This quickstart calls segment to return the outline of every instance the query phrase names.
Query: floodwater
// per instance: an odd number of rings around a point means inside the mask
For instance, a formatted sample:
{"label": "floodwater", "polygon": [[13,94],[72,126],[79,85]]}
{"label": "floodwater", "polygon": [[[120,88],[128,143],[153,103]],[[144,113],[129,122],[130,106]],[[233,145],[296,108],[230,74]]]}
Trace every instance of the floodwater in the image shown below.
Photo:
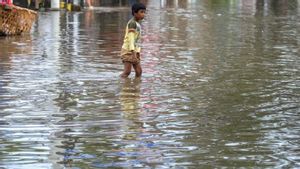
{"label": "floodwater", "polygon": [[257,3],[253,0],[233,1],[177,1],[179,4],[168,1],[149,0],[147,15],[143,23],[143,45],[142,58],[143,76],[139,79],[134,78],[134,71],[127,80],[118,78],[124,66],[118,56],[124,33],[124,28],[130,16],[130,11],[126,8],[96,8],[79,12],[67,12],[61,11],[41,12],[30,34],[20,36],[0,37],[0,168],[14,169],[65,168],[224,168],[300,168],[300,73],[299,69],[300,23],[300,4],[297,0],[281,1],[261,1]]}

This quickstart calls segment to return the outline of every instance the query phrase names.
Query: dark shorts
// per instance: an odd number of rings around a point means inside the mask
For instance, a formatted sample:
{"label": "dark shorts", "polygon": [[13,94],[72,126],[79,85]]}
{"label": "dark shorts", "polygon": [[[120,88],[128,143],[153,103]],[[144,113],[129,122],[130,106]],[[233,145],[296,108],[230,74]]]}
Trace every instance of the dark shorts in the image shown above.
{"label": "dark shorts", "polygon": [[127,54],[121,55],[121,58],[123,63],[125,62],[129,62],[133,64],[139,64],[141,59],[140,58],[140,53],[136,53],[136,55],[135,57],[133,53],[125,53]]}

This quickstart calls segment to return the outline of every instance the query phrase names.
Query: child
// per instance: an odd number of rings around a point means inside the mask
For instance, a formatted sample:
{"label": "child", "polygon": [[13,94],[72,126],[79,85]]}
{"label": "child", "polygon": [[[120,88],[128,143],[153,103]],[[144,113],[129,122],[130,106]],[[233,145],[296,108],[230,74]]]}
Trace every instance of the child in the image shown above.
{"label": "child", "polygon": [[124,65],[124,70],[122,74],[120,76],[124,78],[128,77],[131,72],[131,67],[133,67],[134,68],[136,77],[140,77],[142,73],[142,70],[140,62],[140,55],[141,47],[139,46],[141,35],[141,26],[139,22],[144,18],[146,9],[145,5],[144,5],[140,3],[137,3],[132,6],[132,13],[133,17],[128,23],[126,27],[126,30],[121,52],[121,58]]}

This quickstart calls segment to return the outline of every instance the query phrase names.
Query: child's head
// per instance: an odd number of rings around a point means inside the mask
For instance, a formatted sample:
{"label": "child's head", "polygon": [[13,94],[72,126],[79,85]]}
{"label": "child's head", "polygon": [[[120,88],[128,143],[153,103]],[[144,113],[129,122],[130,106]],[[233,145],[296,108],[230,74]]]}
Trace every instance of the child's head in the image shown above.
{"label": "child's head", "polygon": [[144,4],[140,3],[135,3],[132,7],[132,15],[136,17],[136,18],[140,20],[144,18],[144,16],[146,8]]}

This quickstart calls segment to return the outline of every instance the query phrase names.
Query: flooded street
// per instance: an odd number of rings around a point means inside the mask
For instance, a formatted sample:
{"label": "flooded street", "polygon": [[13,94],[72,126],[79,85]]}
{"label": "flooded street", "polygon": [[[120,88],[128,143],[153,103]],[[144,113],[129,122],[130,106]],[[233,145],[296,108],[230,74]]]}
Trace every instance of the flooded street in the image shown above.
{"label": "flooded street", "polygon": [[55,168],[211,168],[300,168],[300,72],[299,68],[300,38],[300,0],[260,1],[251,0],[223,1],[214,0],[206,1],[180,0],[178,4],[153,0],[148,0],[146,17],[142,24],[143,31],[142,58],[143,75],[141,79],[134,78],[134,71],[127,80],[118,77],[124,68],[119,56],[127,21],[131,18],[131,11],[126,7],[104,8],[96,8],[79,12],[66,12],[62,11],[40,12],[39,17],[30,34],[10,37],[0,37],[0,168],[16,169]]}

